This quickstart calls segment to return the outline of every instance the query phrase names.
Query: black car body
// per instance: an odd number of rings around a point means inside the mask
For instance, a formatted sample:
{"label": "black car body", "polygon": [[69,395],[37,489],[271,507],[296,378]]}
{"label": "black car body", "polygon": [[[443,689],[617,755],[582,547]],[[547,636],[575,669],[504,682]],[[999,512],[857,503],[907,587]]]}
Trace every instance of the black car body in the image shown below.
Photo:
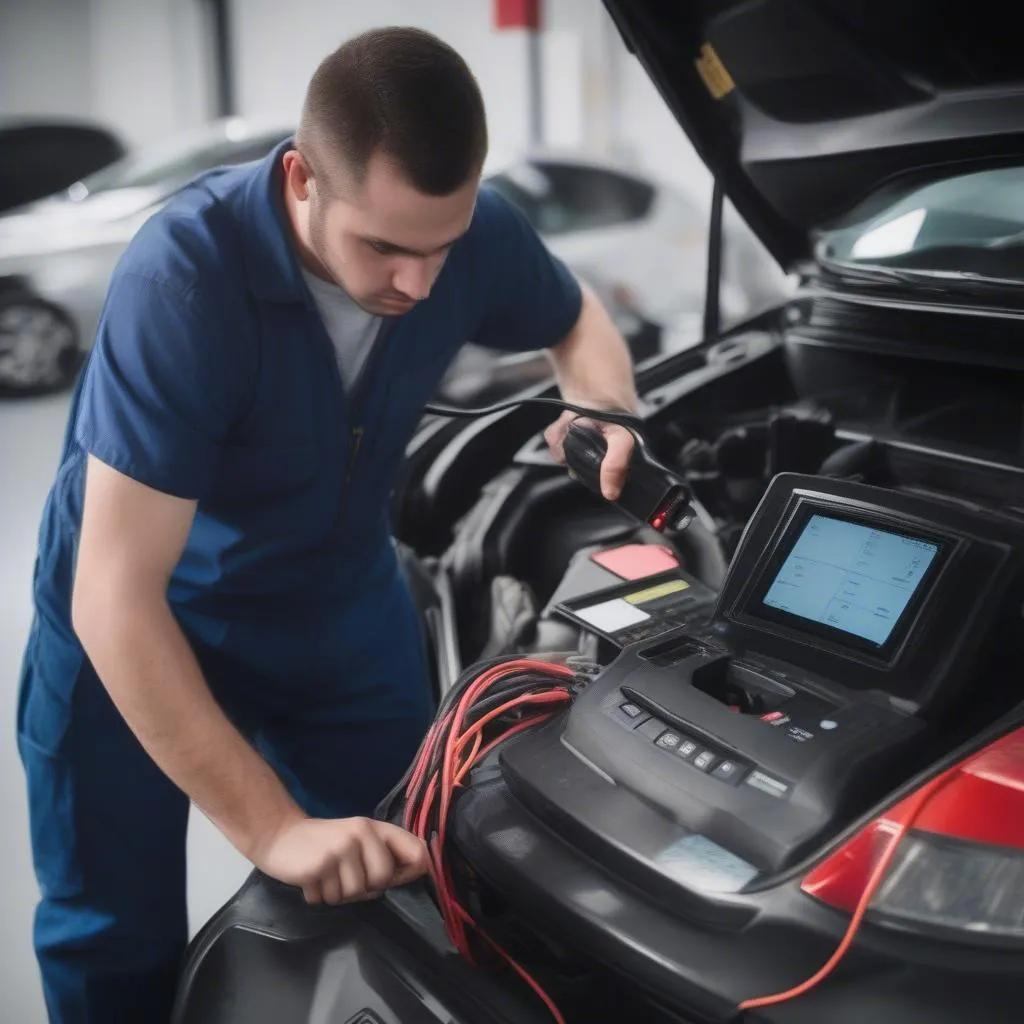
{"label": "black car body", "polygon": [[[565,715],[506,744],[458,800],[452,843],[475,877],[478,921],[525,963],[571,1020],[862,1024],[866,1021],[1011,1024],[1024,1001],[1024,719],[1019,673],[1024,582],[1024,389],[1020,187],[1024,182],[1023,66],[1011,15],[989,5],[773,0],[739,3],[606,0],[616,23],[739,211],[801,285],[792,301],[720,336],[711,329],[702,346],[646,367],[639,380],[648,441],[692,488],[697,518],[683,534],[664,537],[598,500],[549,462],[539,432],[551,414],[533,405],[467,424],[428,417],[412,441],[393,514],[434,645],[441,690],[469,663],[508,651],[581,651],[604,666]],[[513,974],[471,970],[448,946],[427,887],[410,887],[369,906],[310,911],[293,891],[256,875],[195,941],[180,991],[177,1024],[272,1021],[545,1021],[551,1016]],[[657,628],[586,625],[593,600],[628,600],[633,582],[594,565],[593,554],[633,544],[657,546],[684,567],[656,580],[685,580],[690,606],[672,605]],[[772,588],[799,587],[840,566],[842,579],[817,620]],[[909,554],[901,571],[870,575],[887,544]],[[846,571],[840,538],[858,534],[859,569]],[[807,554],[816,528],[837,539],[816,561]],[[851,583],[904,597],[857,602]]]}

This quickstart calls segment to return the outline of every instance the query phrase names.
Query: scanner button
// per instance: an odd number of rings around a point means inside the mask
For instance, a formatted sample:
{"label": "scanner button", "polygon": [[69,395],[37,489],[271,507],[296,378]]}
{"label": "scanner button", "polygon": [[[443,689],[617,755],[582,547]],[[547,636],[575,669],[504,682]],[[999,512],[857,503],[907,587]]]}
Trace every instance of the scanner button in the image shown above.
{"label": "scanner button", "polygon": [[660,735],[655,742],[660,748],[671,751],[677,750],[683,740],[679,734],[668,729]]}
{"label": "scanner button", "polygon": [[[614,707],[610,710],[610,714],[617,723],[629,730],[636,730],[649,720],[651,717],[647,712],[629,703]],[[625,711],[626,706],[636,707],[636,713]]]}
{"label": "scanner button", "polygon": [[742,777],[744,767],[734,760],[725,759],[712,772],[712,777],[734,784]]}
{"label": "scanner button", "polygon": [[693,765],[702,771],[710,772],[717,760],[717,756],[713,751],[705,749],[700,752],[693,760]]}
{"label": "scanner button", "polygon": [[746,778],[746,785],[783,800],[788,795],[791,787],[789,783],[768,774],[759,770],[755,770]]}
{"label": "scanner button", "polygon": [[679,745],[676,751],[677,755],[686,760],[691,760],[700,749],[699,745],[695,742],[685,738]]}

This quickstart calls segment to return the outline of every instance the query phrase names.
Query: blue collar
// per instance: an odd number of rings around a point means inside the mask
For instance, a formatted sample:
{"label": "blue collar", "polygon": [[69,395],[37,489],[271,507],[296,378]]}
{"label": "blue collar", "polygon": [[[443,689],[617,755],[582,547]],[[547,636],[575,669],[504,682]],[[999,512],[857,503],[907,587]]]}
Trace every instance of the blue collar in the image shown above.
{"label": "blue collar", "polygon": [[309,304],[312,300],[302,278],[300,263],[291,238],[291,229],[283,198],[283,180],[282,157],[293,145],[293,139],[281,143],[258,164],[245,186],[243,205],[244,214],[242,224],[243,256],[249,288],[257,298],[272,302]]}

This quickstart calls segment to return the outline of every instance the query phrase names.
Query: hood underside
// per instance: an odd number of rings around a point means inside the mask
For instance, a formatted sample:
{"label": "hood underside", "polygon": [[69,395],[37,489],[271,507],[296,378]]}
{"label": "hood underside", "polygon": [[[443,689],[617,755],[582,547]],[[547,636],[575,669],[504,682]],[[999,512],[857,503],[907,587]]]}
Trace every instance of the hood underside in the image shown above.
{"label": "hood underside", "polygon": [[982,0],[970,4],[934,0],[604,0],[627,44],[635,53],[728,197],[786,269],[811,256],[814,232],[838,225],[857,208],[858,218],[913,185],[985,167],[1024,162],[1024,45],[1018,8]]}

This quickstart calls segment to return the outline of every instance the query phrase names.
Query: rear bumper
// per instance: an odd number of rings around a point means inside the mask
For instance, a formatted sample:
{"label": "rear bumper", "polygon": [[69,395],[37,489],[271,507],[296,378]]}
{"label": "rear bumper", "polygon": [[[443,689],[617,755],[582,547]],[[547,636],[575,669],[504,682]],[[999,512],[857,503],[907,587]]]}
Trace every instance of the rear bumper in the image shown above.
{"label": "rear bumper", "polygon": [[[191,947],[172,1024],[299,1024],[323,1021],[366,1024],[550,1024],[550,1014],[518,982],[467,967],[450,949],[428,896],[415,887],[392,894],[382,901],[336,909],[309,909],[297,892],[255,873],[235,898],[204,928]],[[1024,979],[1009,973],[980,973],[907,966],[876,969],[867,975],[860,969],[845,971],[797,1001],[746,1015],[709,1018],[667,1009],[663,1015],[637,997],[634,1012],[617,1008],[613,1016],[569,1015],[570,1023],[587,1020],[673,1021],[677,1024],[703,1024],[710,1019],[728,1019],[753,1024],[898,1024],[921,1021],[930,1024],[1015,1024],[1019,1021]]]}
{"label": "rear bumper", "polygon": [[[805,896],[794,883],[750,898],[743,918],[699,921],[650,898],[583,855],[537,820],[494,775],[480,780],[458,799],[453,838],[487,889],[488,921],[503,944],[510,934],[515,955],[528,955],[530,968],[564,1011],[569,1024],[598,1020],[684,1024],[907,1024],[1018,1024],[1024,1014],[1024,954],[953,947],[867,927],[832,976],[801,998],[742,1015],[735,1008],[744,999],[789,989],[813,975],[834,951],[848,920]],[[464,963],[449,945],[434,905],[422,885],[395,891],[378,901],[339,908],[309,908],[298,891],[254,873],[240,892],[199,934],[190,949],[173,1024],[260,1024],[283,1021],[376,1024],[550,1024],[550,1013],[515,975],[478,970]]]}

